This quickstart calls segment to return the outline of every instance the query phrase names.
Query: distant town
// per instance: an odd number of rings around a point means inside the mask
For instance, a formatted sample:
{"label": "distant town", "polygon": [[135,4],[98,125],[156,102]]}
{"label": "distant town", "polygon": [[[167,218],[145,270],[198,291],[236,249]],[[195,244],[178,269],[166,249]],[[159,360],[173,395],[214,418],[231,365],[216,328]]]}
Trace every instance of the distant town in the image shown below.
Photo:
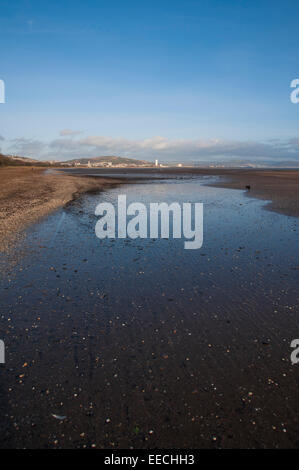
{"label": "distant town", "polygon": [[91,158],[81,158],[64,161],[54,160],[43,161],[31,158],[14,155],[4,155],[0,153],[0,167],[7,166],[32,166],[58,168],[195,168],[212,168],[210,169],[241,168],[247,169],[254,168],[283,168],[287,169],[290,168],[299,169],[299,163],[294,161],[277,162],[274,160],[272,161],[248,162],[240,160],[206,162],[208,161],[162,162],[157,158],[153,161],[140,160],[131,158],[114,156],[103,156]]}
{"label": "distant town", "polygon": [[[44,161],[13,155],[0,155],[0,166],[18,166],[22,165],[29,166],[40,166],[80,168],[150,168],[183,167],[182,163],[161,163],[156,158],[154,162],[114,156],[104,156],[88,159],[84,158],[65,161],[52,160]],[[194,166],[194,164],[190,163],[184,166]]]}

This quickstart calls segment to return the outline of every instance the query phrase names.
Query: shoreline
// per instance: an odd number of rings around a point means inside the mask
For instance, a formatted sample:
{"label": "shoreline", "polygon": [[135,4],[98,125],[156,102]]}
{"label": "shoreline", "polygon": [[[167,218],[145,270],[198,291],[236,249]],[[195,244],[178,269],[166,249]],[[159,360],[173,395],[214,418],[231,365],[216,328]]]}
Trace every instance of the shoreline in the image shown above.
{"label": "shoreline", "polygon": [[[265,206],[266,210],[277,212],[284,215],[299,217],[299,170],[214,169],[190,168],[125,168],[98,169],[96,177],[94,169],[53,170],[49,172],[43,168],[29,167],[8,167],[0,169],[0,252],[7,251],[15,244],[24,229],[68,203],[80,195],[92,191],[100,191],[111,186],[136,182],[155,174],[159,175],[158,179],[168,175],[179,177],[186,175],[219,176],[219,182],[208,185],[215,187],[242,190],[246,191],[246,196],[268,201]],[[246,190],[246,186],[250,186],[250,190]],[[137,178],[132,178],[135,174]],[[144,174],[144,178],[139,177]]]}
{"label": "shoreline", "polygon": [[93,191],[99,191],[118,184],[123,183],[123,181],[111,179],[86,177],[67,175],[56,172],[47,173],[45,169],[20,167],[15,168],[11,167],[0,169],[0,252],[10,251],[10,249],[22,235],[23,230],[73,200],[81,194]]}
{"label": "shoreline", "polygon": [[[140,193],[150,203],[153,196],[184,202],[190,197],[210,201],[206,236],[208,241],[202,250],[184,251],[172,240],[99,240],[94,235],[95,218],[92,214],[96,196],[80,198],[65,211],[65,222],[57,229],[61,214],[59,210],[38,224],[27,234],[23,251],[22,243],[5,258],[1,275],[2,309],[0,332],[6,348],[6,364],[0,367],[1,448],[100,448],[104,449],[207,448],[292,448],[297,446],[296,417],[298,413],[296,369],[290,362],[290,344],[298,329],[297,223],[255,209],[256,203],[244,211],[238,202],[244,202],[243,193],[207,188],[209,179],[175,176],[172,184],[158,180],[146,187],[148,178],[135,175],[128,181],[127,175],[118,175],[126,187],[113,185],[113,174],[107,186],[105,176],[96,178],[97,188],[101,180],[112,193],[106,198],[112,201],[123,190],[131,201],[138,200]],[[72,187],[83,179],[88,185],[94,180],[89,176],[50,175],[52,188],[56,180],[65,189],[68,178]],[[35,181],[38,196],[43,187],[50,201],[54,194],[44,187],[47,180],[38,171],[35,178],[25,173],[25,181],[29,182],[29,195]],[[27,187],[11,177],[5,180],[14,190]],[[57,236],[54,243],[47,243],[54,231]],[[11,265],[6,261],[12,253]]]}
{"label": "shoreline", "polygon": [[[265,210],[288,216],[299,217],[299,171],[295,170],[264,170],[262,171],[253,170],[243,173],[236,171],[232,171],[226,175],[221,175],[221,180],[217,183],[210,185],[210,186],[222,188],[242,190],[246,191],[246,196],[257,199],[267,201],[267,203],[264,207]],[[246,186],[250,186],[250,190],[246,189]]]}
{"label": "shoreline", "polygon": [[[242,190],[246,191],[246,196],[259,199],[269,202],[265,206],[266,210],[272,211],[289,216],[299,217],[299,170],[295,169],[238,169],[184,168],[179,168],[119,168],[97,169],[98,173],[103,177],[107,174],[111,175],[115,174],[122,175],[144,175],[145,177],[153,174],[159,175],[158,179],[168,175],[180,177],[187,175],[218,176],[220,179],[217,183],[209,184],[210,186],[222,188]],[[84,175],[92,176],[94,169],[73,169],[70,174]],[[246,186],[250,186],[250,190],[246,190]],[[62,170],[67,173],[70,170]]]}

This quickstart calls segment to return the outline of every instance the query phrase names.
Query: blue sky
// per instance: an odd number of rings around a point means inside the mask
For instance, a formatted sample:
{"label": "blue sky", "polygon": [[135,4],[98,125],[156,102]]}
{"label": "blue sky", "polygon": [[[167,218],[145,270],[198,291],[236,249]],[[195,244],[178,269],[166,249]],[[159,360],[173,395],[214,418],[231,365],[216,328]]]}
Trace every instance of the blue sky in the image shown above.
{"label": "blue sky", "polygon": [[6,84],[6,104],[0,104],[0,130],[2,151],[43,158],[65,159],[79,156],[118,155],[166,160],[207,160],[238,158],[249,160],[299,160],[299,106],[290,102],[290,82],[299,76],[299,5],[296,1],[234,0],[185,1],[171,0],[117,0],[110,2],[99,0],[42,0],[0,0],[0,77]]}

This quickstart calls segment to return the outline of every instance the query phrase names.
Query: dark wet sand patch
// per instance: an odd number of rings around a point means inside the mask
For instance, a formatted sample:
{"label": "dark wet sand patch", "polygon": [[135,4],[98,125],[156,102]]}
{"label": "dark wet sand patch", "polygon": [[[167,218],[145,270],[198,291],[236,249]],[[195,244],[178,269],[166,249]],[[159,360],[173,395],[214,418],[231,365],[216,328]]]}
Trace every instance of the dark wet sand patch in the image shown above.
{"label": "dark wet sand patch", "polygon": [[[299,216],[299,170],[293,169],[283,170],[267,169],[222,169],[200,168],[159,168],[145,169],[141,168],[135,169],[110,168],[108,169],[91,169],[71,170],[72,174],[87,174],[91,176],[95,171],[105,177],[105,174],[113,175],[113,173],[127,175],[135,175],[140,174],[145,176],[166,177],[174,177],[181,178],[185,176],[199,175],[206,176],[218,176],[220,180],[214,185],[223,188],[237,189],[246,191],[248,196],[258,198],[270,202],[265,206],[269,210],[292,216]],[[250,185],[250,190],[246,189]]]}
{"label": "dark wet sand patch", "polygon": [[121,181],[111,179],[99,178],[86,178],[78,176],[75,177],[61,173],[47,172],[43,169],[33,168],[16,168],[0,168],[0,251],[7,251],[18,239],[23,229],[36,222],[80,195],[90,191],[100,191],[112,185],[121,183]]}
{"label": "dark wet sand patch", "polygon": [[[292,366],[290,360],[290,342],[298,333],[298,273],[296,269],[296,220],[280,228],[286,217],[259,211],[257,202],[249,200],[245,210],[243,194],[227,191],[226,205],[235,208],[238,222],[224,240],[220,227],[206,243],[204,249],[189,256],[168,241],[109,241],[98,244],[94,236],[94,220],[87,222],[93,211],[83,204],[89,195],[78,199],[63,211],[69,213],[68,221],[55,243],[40,249],[14,269],[10,276],[2,281],[2,303],[0,319],[0,337],[5,339],[7,348],[7,365],[0,369],[1,448],[149,448],[298,448],[298,366]],[[250,230],[253,235],[256,229],[241,218],[251,205],[257,208],[255,222],[262,224],[263,232],[257,232],[256,244],[243,236]],[[272,220],[281,222],[274,228],[283,243],[263,243],[267,226]],[[43,222],[46,230],[37,230],[37,238],[31,238],[32,244],[39,243],[39,236],[51,230],[60,213],[55,213]],[[222,220],[224,190],[214,222]],[[76,220],[75,229],[71,236],[68,229]],[[205,188],[209,195],[222,190]],[[286,249],[294,245],[294,257]],[[233,205],[229,201],[229,197],[238,198]],[[277,256],[277,246],[284,257]],[[227,218],[224,226],[235,219]],[[141,186],[134,196],[140,196]]]}

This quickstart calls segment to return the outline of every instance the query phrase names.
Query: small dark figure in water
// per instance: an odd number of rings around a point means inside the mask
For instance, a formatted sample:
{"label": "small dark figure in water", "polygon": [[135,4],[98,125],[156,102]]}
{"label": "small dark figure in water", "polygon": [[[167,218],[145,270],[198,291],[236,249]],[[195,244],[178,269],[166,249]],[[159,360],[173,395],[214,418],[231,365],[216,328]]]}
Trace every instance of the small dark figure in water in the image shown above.
{"label": "small dark figure in water", "polygon": [[251,186],[249,185],[247,185],[246,188],[249,192],[251,190]]}

